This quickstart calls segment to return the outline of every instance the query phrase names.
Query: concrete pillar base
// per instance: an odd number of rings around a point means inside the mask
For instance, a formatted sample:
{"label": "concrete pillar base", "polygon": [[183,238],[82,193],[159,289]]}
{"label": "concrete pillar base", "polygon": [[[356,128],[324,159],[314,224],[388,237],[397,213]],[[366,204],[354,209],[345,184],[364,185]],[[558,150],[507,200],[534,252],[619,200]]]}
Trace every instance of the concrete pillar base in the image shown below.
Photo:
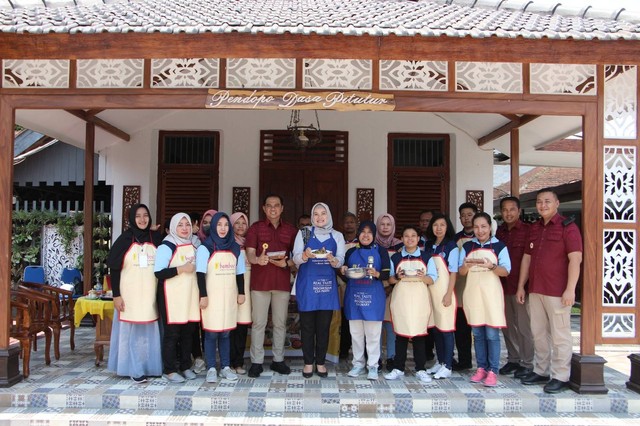
{"label": "concrete pillar base", "polygon": [[606,394],[609,390],[605,387],[604,380],[604,369],[605,359],[597,355],[583,355],[574,353],[571,362],[571,370],[569,386],[574,391],[581,394]]}
{"label": "concrete pillar base", "polygon": [[640,393],[640,354],[630,354],[628,357],[631,363],[630,378],[626,383],[626,387],[636,392]]}
{"label": "concrete pillar base", "polygon": [[5,350],[0,350],[0,387],[10,387],[24,379],[20,371],[20,352],[21,350],[19,345],[14,345]]}

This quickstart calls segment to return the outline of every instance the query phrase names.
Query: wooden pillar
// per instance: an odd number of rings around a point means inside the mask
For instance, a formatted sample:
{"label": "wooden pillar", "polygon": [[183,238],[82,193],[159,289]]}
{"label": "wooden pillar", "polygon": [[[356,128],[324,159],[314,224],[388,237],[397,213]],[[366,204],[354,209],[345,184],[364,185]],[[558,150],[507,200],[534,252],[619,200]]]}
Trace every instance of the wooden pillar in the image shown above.
{"label": "wooden pillar", "polygon": [[84,255],[83,276],[84,278],[83,287],[85,295],[92,287],[93,285],[93,210],[94,186],[94,163],[95,141],[95,124],[87,121],[86,126],[85,153],[84,206],[84,237],[83,241],[84,247]]}
{"label": "wooden pillar", "polygon": [[519,169],[520,165],[519,158],[519,129],[515,128],[510,131],[510,162],[511,184],[511,196],[519,197]]}
{"label": "wooden pillar", "polygon": [[18,345],[10,346],[9,334],[11,319],[10,299],[11,283],[11,242],[12,230],[13,168],[14,136],[15,115],[13,108],[4,97],[0,94],[0,241],[4,241],[5,249],[0,251],[0,387],[8,387],[22,380],[19,365],[20,348]]}

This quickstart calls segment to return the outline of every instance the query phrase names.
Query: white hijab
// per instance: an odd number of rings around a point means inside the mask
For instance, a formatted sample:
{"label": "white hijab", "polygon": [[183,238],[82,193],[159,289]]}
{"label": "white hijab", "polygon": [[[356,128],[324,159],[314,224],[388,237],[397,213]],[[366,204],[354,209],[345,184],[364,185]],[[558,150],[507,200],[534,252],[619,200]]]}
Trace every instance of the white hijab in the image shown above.
{"label": "white hijab", "polygon": [[181,245],[192,244],[191,236],[192,232],[190,229],[188,238],[182,238],[178,235],[177,231],[177,227],[180,221],[185,217],[188,221],[191,229],[191,220],[188,214],[180,212],[174,215],[171,220],[169,228],[169,234],[162,240],[170,242],[177,246]]}
{"label": "white hijab", "polygon": [[[333,222],[331,213],[327,204],[320,202],[314,205],[311,211],[311,222],[314,229],[314,233],[317,235],[327,235],[331,233],[333,229]],[[316,208],[322,207],[326,210],[327,214],[327,223],[322,227],[320,227],[315,223],[313,214]]]}

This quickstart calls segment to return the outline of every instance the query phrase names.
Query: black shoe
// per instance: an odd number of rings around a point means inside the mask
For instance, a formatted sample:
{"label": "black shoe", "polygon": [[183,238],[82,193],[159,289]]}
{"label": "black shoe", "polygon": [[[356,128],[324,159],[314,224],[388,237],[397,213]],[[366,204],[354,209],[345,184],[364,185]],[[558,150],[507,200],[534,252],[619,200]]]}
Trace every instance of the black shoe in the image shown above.
{"label": "black shoe", "polygon": [[326,370],[323,372],[319,371],[317,367],[319,366],[316,366],[316,373],[319,377],[324,378],[328,377],[328,370]]}
{"label": "black shoe", "polygon": [[252,363],[250,368],[249,369],[248,373],[248,377],[252,378],[256,378],[260,377],[261,373],[263,372],[263,368],[261,364],[253,363]]}
{"label": "black shoe", "polygon": [[387,371],[387,372],[391,372],[394,368],[394,358],[388,358],[386,361],[386,365],[385,367]]}
{"label": "black shoe", "polygon": [[461,371],[468,370],[472,368],[472,365],[470,364],[463,364],[457,363],[452,366],[452,371]]}
{"label": "black shoe", "polygon": [[521,366],[517,363],[511,362],[507,362],[503,367],[499,369],[499,374],[504,375],[508,375],[513,373],[518,370],[518,368]]}
{"label": "black shoe", "polygon": [[550,378],[549,376],[541,376],[534,372],[531,372],[531,373],[521,378],[521,383],[525,385],[544,384],[548,383]]}
{"label": "black shoe", "polygon": [[148,378],[147,377],[143,375],[144,376],[136,377],[131,376],[131,379],[137,384],[142,384],[147,382],[148,380]]}
{"label": "black shoe", "polygon": [[532,372],[533,370],[534,369],[530,368],[520,366],[514,373],[514,378],[519,379],[521,379]]}
{"label": "black shoe", "polygon": [[270,365],[270,369],[282,375],[286,375],[290,374],[291,370],[289,366],[286,365],[284,361],[276,362],[275,361]]}
{"label": "black shoe", "polygon": [[560,381],[556,379],[553,379],[547,383],[544,387],[543,389],[545,393],[556,394],[554,393],[559,393],[569,388],[569,382],[566,382]]}

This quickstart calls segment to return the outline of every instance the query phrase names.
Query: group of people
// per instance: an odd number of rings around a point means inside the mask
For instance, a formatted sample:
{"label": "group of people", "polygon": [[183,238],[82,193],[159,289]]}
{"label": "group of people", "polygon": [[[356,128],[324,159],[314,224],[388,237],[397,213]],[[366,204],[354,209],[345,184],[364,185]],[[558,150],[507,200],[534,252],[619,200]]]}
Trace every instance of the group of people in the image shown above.
{"label": "group of people", "polygon": [[[570,315],[580,270],[582,241],[576,225],[558,214],[559,201],[552,189],[540,190],[536,203],[541,219],[532,225],[522,222],[519,199],[511,196],[501,200],[502,223],[492,235],[492,217],[468,202],[458,208],[463,230],[456,234],[449,216],[436,211],[422,211],[419,226],[405,226],[397,240],[394,218],[388,214],[360,222],[349,212],[343,217],[343,234],[335,229],[329,205],[316,202],[309,216],[300,217],[298,228],[282,220],[283,202],[279,195],[268,195],[261,206],[266,218],[251,225],[243,213],[227,214],[211,210],[204,213],[198,232],[194,236],[190,216],[182,212],[173,216],[163,241],[158,231],[152,231],[149,211],[143,204],[131,207],[129,228],[114,242],[108,261],[111,270],[115,311],[108,369],[139,382],[160,374],[173,383],[195,378],[204,363],[198,365],[201,331],[203,335],[208,383],[219,379],[236,380],[239,373],[258,378],[263,371],[265,329],[271,312],[273,360],[270,369],[284,375],[291,371],[284,358],[289,298],[294,295],[298,307],[305,378],[329,375],[325,362],[334,312],[342,309],[341,358],[351,345],[352,367],[347,375],[377,380],[382,361],[386,358],[387,381],[403,378],[409,341],[412,345],[417,379],[424,383],[451,377],[453,371],[471,369],[471,335],[478,366],[470,381],[496,387],[499,374],[513,374],[525,384],[545,384],[545,392],[556,393],[568,387],[571,354]],[[250,365],[247,372],[243,360],[248,327],[251,323]],[[507,363],[500,368],[500,328],[504,334],[508,355]],[[425,368],[435,348],[437,360],[429,369]],[[217,370],[216,351],[221,362]]]}

